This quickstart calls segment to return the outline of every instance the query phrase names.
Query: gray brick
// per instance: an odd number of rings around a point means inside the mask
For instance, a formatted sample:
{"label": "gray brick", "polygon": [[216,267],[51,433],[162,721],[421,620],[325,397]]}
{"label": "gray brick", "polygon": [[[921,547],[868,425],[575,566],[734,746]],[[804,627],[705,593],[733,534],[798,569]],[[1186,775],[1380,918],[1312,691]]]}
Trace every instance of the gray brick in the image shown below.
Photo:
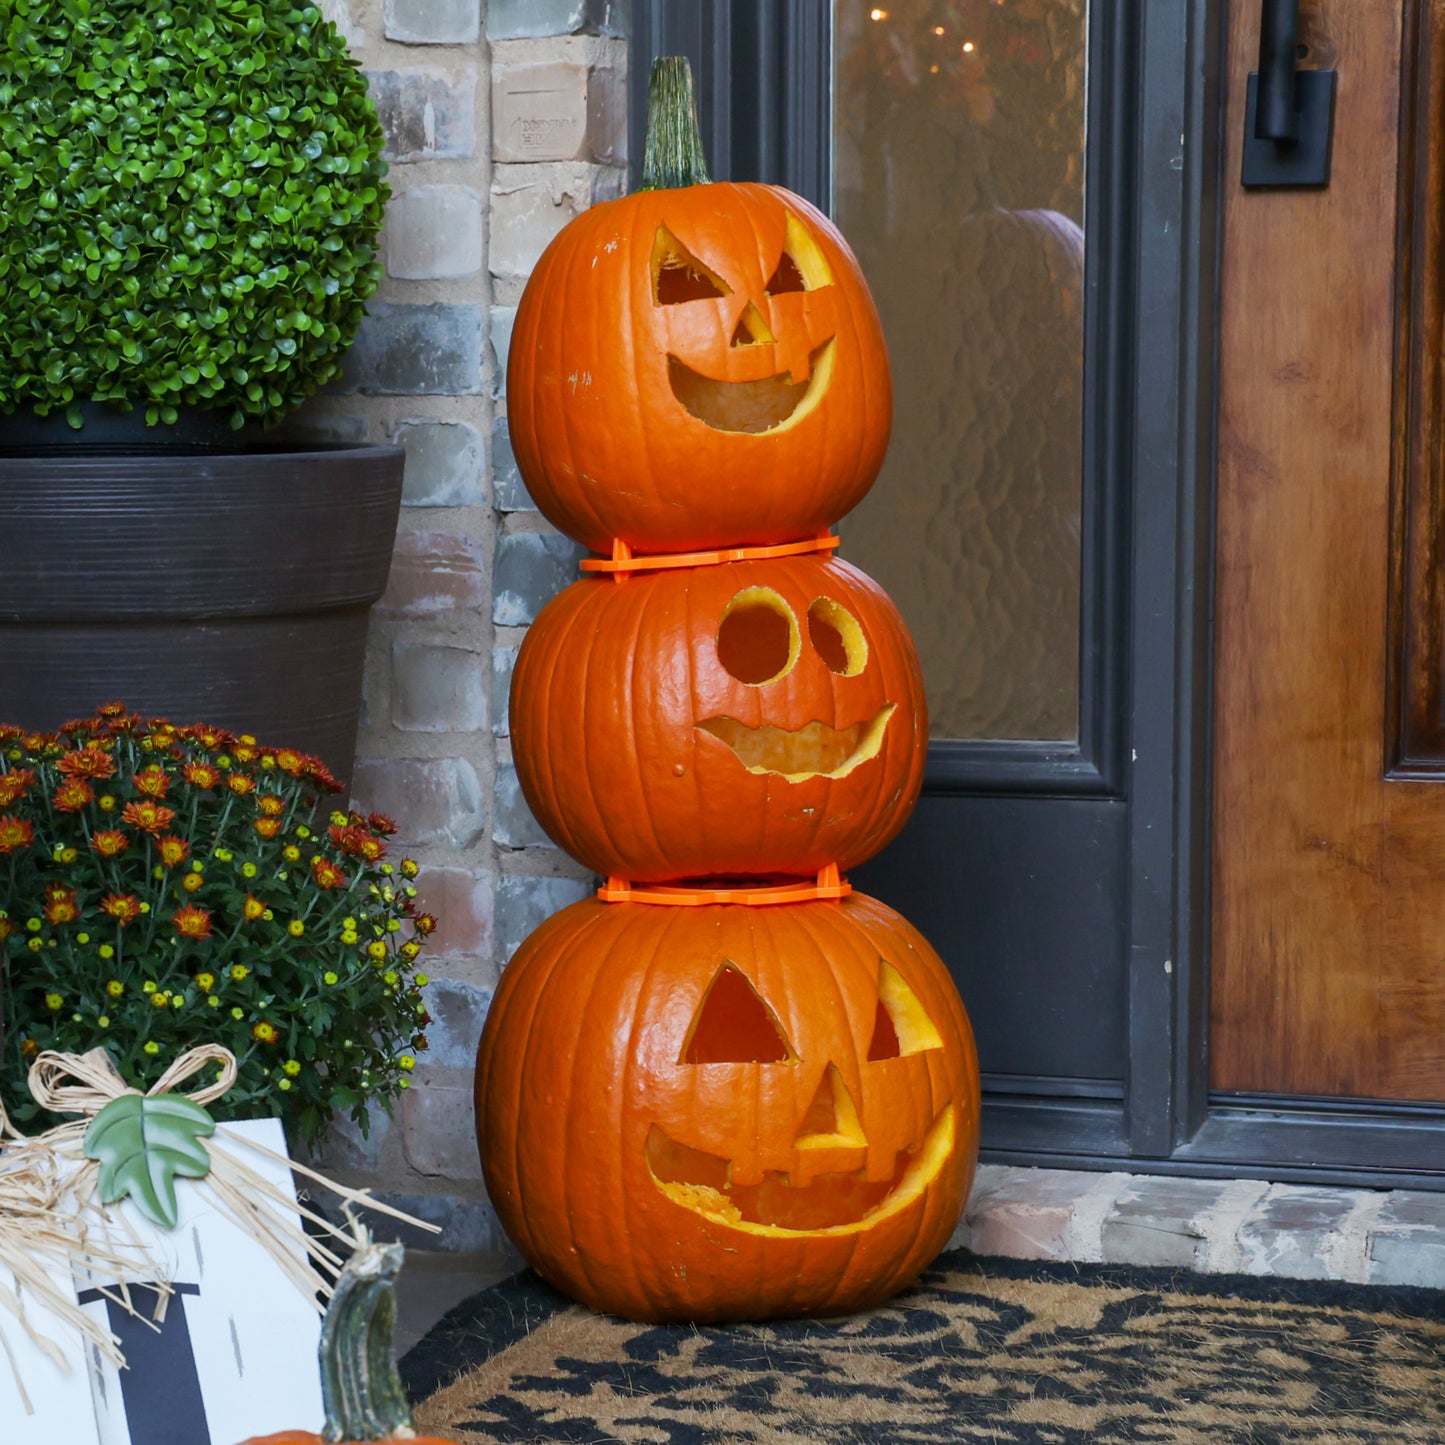
{"label": "gray brick", "polygon": [[386,0],[384,8],[384,32],[388,39],[408,44],[469,44],[479,39],[481,31],[481,0]]}
{"label": "gray brick", "polygon": [[493,400],[499,400],[505,395],[506,375],[509,352],[516,316],[516,307],[491,306],[488,314],[489,340],[495,367],[491,392]]}
{"label": "gray brick", "polygon": [[1202,1220],[1220,1200],[1226,1186],[1221,1181],[1193,1179],[1147,1178],[1131,1180],[1114,1202],[1101,1230],[1104,1261],[1182,1267],[1194,1267],[1205,1233]]}
{"label": "gray brick", "polygon": [[549,243],[574,218],[597,203],[620,197],[626,189],[626,171],[619,165],[496,165],[490,190],[489,265],[492,275],[499,278],[526,278]]}
{"label": "gray brick", "polygon": [[492,126],[492,159],[499,163],[588,161],[606,165],[625,164],[626,97],[620,72],[608,65],[594,65],[579,61],[557,61],[538,64],[493,63],[491,94]]}
{"label": "gray brick", "polygon": [[488,39],[493,41],[585,33],[626,36],[626,0],[489,0],[486,25]]}
{"label": "gray brick", "polygon": [[507,534],[498,538],[494,559],[493,618],[498,625],[513,626],[529,624],[552,597],[578,577],[578,562],[586,555],[585,550],[570,539],[558,534]]}
{"label": "gray brick", "polygon": [[955,1237],[966,1238],[969,1247],[978,1254],[1030,1259],[1067,1259],[1072,1257],[1071,1222],[1080,1200],[1099,1185],[1100,1175],[1056,1170],[1010,1169],[997,1179],[975,1188],[966,1210],[966,1231],[958,1231]]}
{"label": "gray brick", "polygon": [[455,80],[441,72],[424,69],[366,71],[369,88],[386,139],[385,158],[398,164],[438,158],[451,159],[472,158],[476,152],[475,108],[476,76],[469,73]]}
{"label": "gray brick", "polygon": [[314,1155],[301,1154],[302,1161],[324,1173],[374,1175],[380,1165],[382,1151],[393,1120],[381,1109],[377,1109],[368,1117],[368,1135],[363,1136],[359,1126],[344,1112],[334,1116],[331,1131]]}
{"label": "gray brick", "polygon": [[414,1078],[412,1087],[402,1096],[403,1149],[408,1163],[419,1175],[460,1180],[481,1179],[480,1158],[476,1134],[473,1091],[469,1088],[435,1084],[428,1080]]}
{"label": "gray brick", "polygon": [[338,391],[368,395],[473,395],[481,392],[482,307],[475,305],[372,303],[346,359]]}
{"label": "gray brick", "polygon": [[536,507],[526,488],[511,444],[508,424],[505,418],[498,418],[493,425],[491,463],[494,507],[505,513],[535,511]]}
{"label": "gray brick", "polygon": [[527,937],[548,918],[562,909],[592,895],[595,887],[590,881],[569,878],[512,876],[502,878],[498,884],[495,902],[495,922],[496,944],[499,959],[509,960]]}
{"label": "gray brick", "polygon": [[492,961],[494,953],[494,918],[495,880],[491,873],[455,866],[426,866],[420,872],[416,881],[418,910],[432,914],[437,920],[437,929],[426,941],[421,972],[434,974],[442,971],[438,961],[450,955]]}
{"label": "gray brick", "polygon": [[493,840],[503,847],[516,848],[539,846],[555,847],[531,813],[522,792],[515,767],[508,765],[498,765],[494,788]]}
{"label": "gray brick", "polygon": [[1237,1232],[1241,1263],[1245,1273],[1307,1279],[1333,1278],[1327,1252],[1355,1207],[1367,1197],[1363,1192],[1301,1186],[1278,1185],[1271,1188]]}
{"label": "gray brick", "polygon": [[386,208],[386,269],[393,278],[416,280],[465,278],[480,272],[483,259],[482,198],[469,187],[453,185],[416,186],[393,198]]}
{"label": "gray brick", "polygon": [[347,0],[320,0],[319,7],[324,18],[333,24],[337,32],[354,52],[365,43],[365,34],[362,28],[356,23],[352,13],[353,5]]}
{"label": "gray brick", "polygon": [[444,531],[399,531],[386,591],[376,608],[380,617],[415,618],[441,617],[451,613],[481,611],[487,602],[487,580],[481,544],[469,537]]}
{"label": "gray brick", "polygon": [[464,506],[480,504],[483,496],[483,439],[479,430],[464,422],[408,417],[397,424],[393,440],[406,450],[403,505],[415,507]]}
{"label": "gray brick", "polygon": [[424,1057],[427,1069],[470,1069],[474,1067],[478,1043],[492,996],[491,990],[446,979],[434,980],[424,990],[426,1006],[433,1019],[426,1029],[429,1047]]}
{"label": "gray brick", "polygon": [[486,728],[492,672],[483,653],[475,649],[431,642],[398,639],[392,645],[392,723],[400,730],[410,732],[470,732]]}
{"label": "gray brick", "polygon": [[401,841],[412,846],[440,843],[466,849],[476,843],[486,832],[487,807],[474,766],[462,758],[365,758],[357,761],[352,790],[361,811],[379,811],[399,821]]}
{"label": "gray brick", "polygon": [[1373,1284],[1417,1286],[1445,1290],[1445,1235],[1401,1228],[1373,1231],[1368,1248],[1367,1281]]}
{"label": "gray brick", "polygon": [[511,682],[519,649],[514,646],[502,646],[493,649],[492,670],[492,728],[494,735],[501,737],[510,736],[509,702]]}

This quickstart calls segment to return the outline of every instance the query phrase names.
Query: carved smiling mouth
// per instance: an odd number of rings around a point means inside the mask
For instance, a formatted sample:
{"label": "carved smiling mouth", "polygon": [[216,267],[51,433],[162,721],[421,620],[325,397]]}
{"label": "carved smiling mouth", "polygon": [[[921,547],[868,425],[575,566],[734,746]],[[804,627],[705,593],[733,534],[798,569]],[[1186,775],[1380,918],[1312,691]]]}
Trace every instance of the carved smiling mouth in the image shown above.
{"label": "carved smiling mouth", "polygon": [[696,728],[722,740],[751,774],[775,774],[790,782],[800,782],[819,777],[838,780],[879,753],[888,723],[897,705],[888,703],[870,720],[845,729],[835,729],[817,720],[793,732],[770,725],[751,727],[728,716],[716,716],[697,723]]}
{"label": "carved smiling mouth", "polygon": [[834,344],[831,338],[811,353],[808,376],[797,382],[788,371],[757,380],[731,381],[711,379],[692,369],[674,355],[668,354],[668,377],[676,400],[694,417],[716,430],[755,434],[765,432],[790,421],[800,409],[810,409],[826,389],[831,376]]}
{"label": "carved smiling mouth", "polygon": [[936,1116],[918,1148],[898,1151],[892,1177],[871,1183],[864,1178],[865,1171],[820,1173],[807,1183],[792,1183],[785,1172],[766,1170],[760,1183],[744,1186],[730,1184],[730,1161],[674,1141],[654,1125],[646,1142],[646,1159],[656,1185],[674,1202],[717,1221],[749,1233],[773,1235],[834,1230],[844,1232],[867,1227],[909,1205],[937,1175],[954,1148],[954,1106],[948,1105]]}

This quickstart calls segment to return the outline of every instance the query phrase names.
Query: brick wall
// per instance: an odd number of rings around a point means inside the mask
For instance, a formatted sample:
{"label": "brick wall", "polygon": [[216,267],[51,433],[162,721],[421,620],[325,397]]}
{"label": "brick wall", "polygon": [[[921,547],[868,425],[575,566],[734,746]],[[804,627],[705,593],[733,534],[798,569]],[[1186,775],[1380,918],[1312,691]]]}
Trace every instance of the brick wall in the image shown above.
{"label": "brick wall", "polygon": [[444,1246],[465,1251],[494,1248],[501,1239],[480,1182],[472,1120],[471,1078],[476,1042],[502,963],[543,917],[588,892],[591,880],[543,837],[521,799],[510,755],[507,697],[511,666],[526,626],[549,597],[575,576],[580,549],[551,530],[532,507],[508,446],[504,385],[507,341],[526,276],[545,244],[578,210],[625,190],[625,41],[619,0],[322,0],[368,77],[387,138],[392,194],[383,241],[386,275],[339,383],[287,423],[295,436],[397,442],[407,453],[402,519],[388,592],[373,615],[354,797],[400,821],[399,843],[422,863],[421,899],[442,921],[427,953],[430,1046],[391,1122],[379,1116],[368,1140],[348,1132],[327,1146],[325,1167],[445,1226]]}

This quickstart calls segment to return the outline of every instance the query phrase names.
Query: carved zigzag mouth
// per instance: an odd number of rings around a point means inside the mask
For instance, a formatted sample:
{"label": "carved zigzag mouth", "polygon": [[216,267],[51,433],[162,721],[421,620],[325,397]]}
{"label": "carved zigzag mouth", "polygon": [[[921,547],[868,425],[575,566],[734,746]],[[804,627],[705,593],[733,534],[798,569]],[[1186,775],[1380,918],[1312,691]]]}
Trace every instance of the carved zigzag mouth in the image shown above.
{"label": "carved zigzag mouth", "polygon": [[879,753],[887,726],[897,705],[888,702],[872,719],[839,730],[817,720],[792,731],[769,725],[752,727],[728,716],[715,716],[696,723],[697,728],[723,741],[750,773],[777,775],[793,783],[817,778],[840,779]]}
{"label": "carved zigzag mouth", "polygon": [[906,1206],[935,1178],[953,1149],[955,1130],[953,1106],[942,1108],[917,1148],[899,1151],[891,1178],[868,1183],[863,1169],[852,1172],[831,1171],[818,1174],[807,1184],[792,1182],[786,1173],[767,1171],[756,1185],[733,1185],[729,1161],[675,1141],[654,1125],[645,1144],[648,1166],[655,1183],[674,1202],[744,1232],[777,1236],[800,1232],[851,1231],[868,1226]]}

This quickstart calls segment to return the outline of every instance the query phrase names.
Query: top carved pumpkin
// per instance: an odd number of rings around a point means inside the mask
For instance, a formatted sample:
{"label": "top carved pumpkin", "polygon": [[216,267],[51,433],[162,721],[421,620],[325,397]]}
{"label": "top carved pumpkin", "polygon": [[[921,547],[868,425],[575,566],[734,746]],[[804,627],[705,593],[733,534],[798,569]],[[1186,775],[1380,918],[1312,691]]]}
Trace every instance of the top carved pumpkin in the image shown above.
{"label": "top carved pumpkin", "polygon": [[609,552],[614,538],[647,553],[788,542],[823,532],[860,501],[881,468],[891,422],[891,390],[881,325],[858,264],[833,224],[809,203],[782,188],[754,183],[690,183],[706,180],[687,81],[684,121],[660,101],[658,62],[649,121],[649,158],[661,115],[688,130],[686,163],[632,195],[594,207],[571,222],[542,254],[520,303],[510,349],[507,382],[508,422],[518,465],[537,506],[554,525],[596,551]]}

